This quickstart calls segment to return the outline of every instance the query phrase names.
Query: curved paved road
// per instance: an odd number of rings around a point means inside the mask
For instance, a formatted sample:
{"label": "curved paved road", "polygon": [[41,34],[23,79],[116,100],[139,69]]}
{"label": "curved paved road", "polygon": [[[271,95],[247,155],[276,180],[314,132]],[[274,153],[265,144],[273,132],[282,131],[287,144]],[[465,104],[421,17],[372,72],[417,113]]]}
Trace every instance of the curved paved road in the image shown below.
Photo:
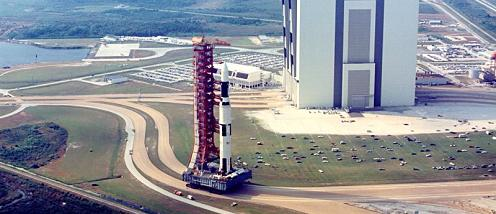
{"label": "curved paved road", "polygon": [[[345,205],[344,202],[381,201],[411,201],[448,199],[453,198],[457,199],[474,198],[494,194],[496,190],[496,181],[485,181],[455,182],[418,184],[382,185],[339,187],[297,188],[281,187],[269,187],[249,186],[240,192],[232,195],[219,196],[195,190],[187,190],[194,193],[223,198],[236,198],[240,200],[246,200],[250,202],[261,203],[289,208],[304,212],[321,213],[327,213],[329,206],[348,213],[361,213],[366,211]],[[131,109],[135,109],[142,111],[151,117],[158,126],[159,135],[163,137],[159,142],[159,148],[164,154],[159,158],[164,164],[176,172],[181,173],[185,166],[178,161],[174,154],[168,138],[169,129],[167,119],[164,115],[153,109],[138,103],[132,103],[133,99],[122,95],[119,99],[102,96],[82,96],[66,97],[28,98],[24,102],[28,104],[64,105],[79,105],[103,110],[115,113],[124,118],[127,124],[133,124],[133,126],[126,126],[127,132],[131,132],[126,151],[133,147],[133,155],[126,154],[126,164],[132,173],[142,182],[149,187],[169,197],[183,201],[185,198],[178,198],[150,182],[143,175],[178,189],[186,189],[184,182],[170,176],[158,169],[151,161],[146,150],[145,144],[146,122],[143,117]],[[156,99],[162,102],[192,104],[187,98],[188,94],[170,94],[161,98],[151,96],[146,99]],[[243,98],[238,98],[239,106],[243,107],[245,101],[270,102],[276,95],[252,94],[257,99]],[[208,210],[217,210],[214,212],[225,212],[209,206]],[[130,109],[119,107],[114,105],[128,106]],[[195,204],[194,206],[202,207],[207,205]],[[247,106],[254,107],[247,102]],[[191,203],[187,199],[185,203]]]}
{"label": "curved paved road", "polygon": [[[493,194],[496,190],[496,181],[472,181],[470,182],[449,182],[439,183],[417,184],[383,185],[340,187],[295,188],[281,187],[269,187],[249,186],[241,192],[230,196],[251,201],[290,208],[305,212],[311,211],[313,213],[326,213],[325,207],[329,206],[328,202],[341,202],[382,201],[386,200],[401,201],[434,200],[453,198],[458,199],[479,197]],[[156,122],[161,121],[161,113],[142,107],[138,104],[133,104],[132,107],[140,110],[146,113]],[[164,164],[172,168],[181,169],[185,167],[173,156],[169,156],[165,159],[161,159]],[[158,143],[166,143],[166,145],[159,146],[163,152],[165,147],[169,154],[173,152],[171,147],[168,140],[162,140]],[[169,132],[169,130],[159,130],[159,132]],[[305,207],[305,202],[313,205]],[[299,202],[300,205],[296,205],[290,202]],[[339,206],[339,204],[333,203],[333,206]],[[174,172],[183,173],[180,170]],[[319,204],[314,202],[319,200]],[[179,185],[175,188],[181,188]],[[351,210],[354,208],[347,207]],[[359,212],[359,210],[354,211]]]}
{"label": "curved paved road", "polygon": [[[126,146],[125,161],[126,166],[133,176],[143,184],[149,188],[163,195],[186,204],[217,213],[226,214],[232,214],[230,212],[211,206],[187,199],[176,195],[160,187],[149,180],[139,171],[151,173],[157,177],[151,177],[163,181],[168,181],[165,185],[174,186],[179,186],[184,187],[185,183],[174,178],[164,173],[154,165],[148,157],[147,150],[145,146],[146,121],[142,116],[135,112],[128,109],[112,105],[90,102],[85,102],[49,101],[47,102],[42,102],[30,103],[29,106],[68,106],[95,109],[112,113],[120,117],[125,121],[126,127],[125,129],[128,135]],[[130,155],[129,151],[133,150],[133,155]]]}

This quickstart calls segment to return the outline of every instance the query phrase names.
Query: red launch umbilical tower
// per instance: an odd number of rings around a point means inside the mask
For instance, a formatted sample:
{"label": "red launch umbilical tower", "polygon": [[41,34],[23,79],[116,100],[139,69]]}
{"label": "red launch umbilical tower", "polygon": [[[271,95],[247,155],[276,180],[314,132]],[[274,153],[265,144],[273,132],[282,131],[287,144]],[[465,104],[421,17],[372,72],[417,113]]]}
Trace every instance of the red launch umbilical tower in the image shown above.
{"label": "red launch umbilical tower", "polygon": [[219,151],[215,144],[214,136],[218,129],[218,123],[214,114],[214,107],[216,104],[216,96],[214,92],[216,87],[216,82],[213,74],[217,72],[213,65],[214,61],[214,44],[208,42],[202,37],[194,40],[194,59],[193,63],[194,69],[194,105],[195,139],[195,143],[197,154],[193,156],[190,165],[195,169],[202,170],[205,165],[213,159],[218,158]]}
{"label": "red launch umbilical tower", "polygon": [[[218,73],[214,66],[214,45],[229,45],[229,43],[217,39],[211,40],[207,40],[203,37],[194,37],[193,42],[194,60],[193,64],[194,88],[194,144],[193,153],[188,168],[182,175],[183,181],[186,181],[188,186],[192,188],[205,188],[215,192],[227,192],[235,189],[240,186],[247,180],[252,178],[252,174],[251,170],[241,167],[232,166],[231,147],[231,109],[229,95],[229,73],[226,63],[220,71],[221,76],[219,81],[214,79],[214,73]],[[214,115],[214,108],[219,104],[219,122]],[[215,133],[219,133],[219,149],[215,144]],[[220,95],[215,94],[216,91],[220,91]]]}

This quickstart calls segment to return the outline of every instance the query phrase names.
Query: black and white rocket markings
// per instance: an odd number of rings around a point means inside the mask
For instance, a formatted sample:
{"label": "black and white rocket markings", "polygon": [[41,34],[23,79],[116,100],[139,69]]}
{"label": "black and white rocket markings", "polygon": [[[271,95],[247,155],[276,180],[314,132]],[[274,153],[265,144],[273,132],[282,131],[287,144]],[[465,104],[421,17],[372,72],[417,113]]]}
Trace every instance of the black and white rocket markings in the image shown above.
{"label": "black and white rocket markings", "polygon": [[219,171],[224,175],[228,174],[232,171],[231,162],[231,125],[232,121],[231,114],[231,109],[229,95],[229,72],[227,67],[227,63],[225,63],[221,71],[221,102],[219,106],[219,114],[220,138],[220,166]]}

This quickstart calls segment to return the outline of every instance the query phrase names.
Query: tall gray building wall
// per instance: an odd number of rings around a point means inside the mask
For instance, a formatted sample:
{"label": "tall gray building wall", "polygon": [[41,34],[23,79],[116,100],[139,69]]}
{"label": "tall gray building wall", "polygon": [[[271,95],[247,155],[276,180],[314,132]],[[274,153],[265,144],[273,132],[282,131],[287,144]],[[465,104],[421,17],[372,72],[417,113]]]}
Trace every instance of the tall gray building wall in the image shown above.
{"label": "tall gray building wall", "polygon": [[[283,0],[285,33],[285,68],[284,77],[285,89],[294,104],[300,108],[315,107],[348,107],[363,104],[363,107],[412,105],[414,100],[415,64],[416,36],[418,17],[418,0]],[[365,81],[365,77],[370,78],[368,84],[357,84]],[[356,101],[361,95],[363,102]]]}

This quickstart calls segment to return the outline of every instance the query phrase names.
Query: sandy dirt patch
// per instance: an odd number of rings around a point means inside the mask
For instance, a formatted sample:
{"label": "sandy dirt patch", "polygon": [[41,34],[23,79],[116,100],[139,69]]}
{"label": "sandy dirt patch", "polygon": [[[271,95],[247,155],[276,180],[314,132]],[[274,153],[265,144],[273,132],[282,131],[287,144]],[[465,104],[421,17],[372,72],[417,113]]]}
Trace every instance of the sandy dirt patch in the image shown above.
{"label": "sandy dirt patch", "polygon": [[367,112],[359,114],[348,114],[342,111],[312,110],[301,110],[291,107],[277,108],[278,114],[271,110],[252,111],[246,113],[248,116],[257,120],[261,126],[276,133],[307,134],[357,135],[367,135],[371,134],[380,135],[430,134],[435,133],[462,132],[492,130],[496,130],[496,106],[490,105],[470,104],[433,104],[429,106],[423,106],[396,108],[387,109],[382,111]]}
{"label": "sandy dirt patch", "polygon": [[96,57],[129,57],[131,53],[132,50],[139,49],[140,47],[139,43],[135,43],[133,44],[102,44],[99,48],[95,56]]}
{"label": "sandy dirt patch", "polygon": [[261,40],[257,37],[249,37],[248,39],[254,44],[258,46],[262,46],[263,44]]}

